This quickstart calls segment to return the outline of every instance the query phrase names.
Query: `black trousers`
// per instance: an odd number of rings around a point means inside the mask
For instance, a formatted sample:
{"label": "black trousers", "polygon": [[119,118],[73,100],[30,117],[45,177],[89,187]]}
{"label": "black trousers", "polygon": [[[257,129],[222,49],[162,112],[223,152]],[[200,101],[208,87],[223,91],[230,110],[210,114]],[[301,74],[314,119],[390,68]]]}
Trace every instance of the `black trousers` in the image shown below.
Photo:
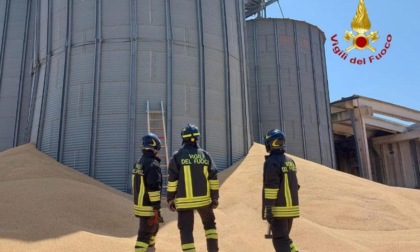
{"label": "black trousers", "polygon": [[156,235],[157,235],[159,228],[159,223],[154,224],[152,225],[148,225],[147,220],[152,217],[140,217],[138,234],[137,238],[137,242],[135,247],[135,251],[137,252],[138,251],[143,252],[141,251],[146,251],[147,247],[153,247],[155,244]]}
{"label": "black trousers", "polygon": [[[194,209],[186,210],[178,211],[178,227],[180,231],[181,243],[183,251],[195,251],[193,232],[194,220]],[[200,216],[204,227],[206,237],[207,247],[207,251],[212,252],[218,251],[218,240],[215,220],[215,216],[213,210],[210,206],[207,206],[196,209]]]}
{"label": "black trousers", "polygon": [[293,218],[274,218],[274,219],[271,223],[271,228],[273,237],[272,241],[276,252],[290,252],[291,250],[291,244],[294,242],[290,239],[289,235],[292,227],[293,222]]}

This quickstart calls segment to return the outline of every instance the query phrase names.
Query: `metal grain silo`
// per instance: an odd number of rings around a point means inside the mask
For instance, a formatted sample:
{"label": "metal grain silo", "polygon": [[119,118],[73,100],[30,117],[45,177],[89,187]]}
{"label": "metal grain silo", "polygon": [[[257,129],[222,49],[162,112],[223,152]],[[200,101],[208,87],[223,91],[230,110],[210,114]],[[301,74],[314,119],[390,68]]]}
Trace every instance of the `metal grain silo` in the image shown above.
{"label": "metal grain silo", "polygon": [[0,151],[2,151],[28,142],[28,117],[30,100],[32,51],[32,34],[30,24],[35,17],[31,14],[31,1],[27,0],[0,0]]}
{"label": "metal grain silo", "polygon": [[261,142],[265,133],[274,128],[279,128],[286,133],[288,153],[334,168],[334,151],[330,115],[328,87],[324,47],[325,39],[324,33],[316,27],[305,22],[286,19],[262,19],[248,20],[246,24],[247,34],[247,61],[249,72],[251,114],[253,118],[253,136],[256,141]]}
{"label": "metal grain silo", "polygon": [[250,135],[246,85],[243,4],[241,0],[220,0],[216,1],[186,0],[173,1],[169,0],[99,0],[93,1],[37,0],[38,17],[36,23],[38,40],[34,44],[38,49],[37,60],[41,63],[34,76],[36,87],[31,141],[37,144],[38,148],[65,164],[123,191],[130,191],[129,177],[133,162],[141,154],[140,139],[148,130],[148,109],[155,112],[163,104],[169,154],[181,146],[180,131],[188,123],[196,124],[202,132],[201,145],[211,153],[219,167],[223,169],[245,155],[250,145]]}

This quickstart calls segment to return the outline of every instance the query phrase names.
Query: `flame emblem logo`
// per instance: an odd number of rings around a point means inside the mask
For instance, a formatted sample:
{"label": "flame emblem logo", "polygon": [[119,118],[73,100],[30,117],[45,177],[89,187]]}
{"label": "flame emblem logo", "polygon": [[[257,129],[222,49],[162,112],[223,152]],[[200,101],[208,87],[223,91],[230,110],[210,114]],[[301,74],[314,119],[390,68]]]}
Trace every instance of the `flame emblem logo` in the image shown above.
{"label": "flame emblem logo", "polygon": [[352,45],[346,48],[347,52],[355,48],[361,50],[368,49],[375,53],[376,49],[370,45],[370,42],[374,42],[379,39],[378,31],[371,31],[367,36],[366,33],[371,27],[371,23],[369,19],[367,10],[365,6],[364,0],[359,0],[358,8],[357,9],[356,14],[353,19],[351,23],[351,28],[357,33],[355,34],[351,31],[345,31],[344,39],[349,42],[352,42]]}

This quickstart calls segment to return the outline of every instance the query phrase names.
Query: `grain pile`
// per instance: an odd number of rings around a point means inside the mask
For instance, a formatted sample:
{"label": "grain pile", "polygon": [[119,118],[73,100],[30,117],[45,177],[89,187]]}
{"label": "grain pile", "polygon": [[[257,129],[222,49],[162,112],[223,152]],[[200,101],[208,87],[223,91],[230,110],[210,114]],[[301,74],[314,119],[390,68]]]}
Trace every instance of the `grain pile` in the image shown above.
{"label": "grain pile", "polygon": [[[0,251],[14,252],[27,251],[45,252],[54,251],[82,251],[119,252],[132,251],[136,236],[138,221],[133,215],[131,196],[115,190],[72,169],[62,165],[35,149],[33,145],[28,144],[0,153]],[[300,185],[301,218],[295,220],[291,236],[302,252],[326,252],[398,251],[411,252],[420,251],[420,191],[386,186],[327,168],[312,162],[291,156],[297,164]],[[262,145],[254,144],[246,158],[221,173],[220,206],[216,211],[217,225],[219,233],[220,252],[274,251],[270,241],[263,238],[268,226],[260,217],[262,167],[265,151]],[[181,251],[178,231],[176,225],[176,215],[163,208],[165,222],[161,227],[157,241],[157,251],[168,252]],[[197,251],[205,251],[205,241],[199,217],[196,214],[195,236]]]}

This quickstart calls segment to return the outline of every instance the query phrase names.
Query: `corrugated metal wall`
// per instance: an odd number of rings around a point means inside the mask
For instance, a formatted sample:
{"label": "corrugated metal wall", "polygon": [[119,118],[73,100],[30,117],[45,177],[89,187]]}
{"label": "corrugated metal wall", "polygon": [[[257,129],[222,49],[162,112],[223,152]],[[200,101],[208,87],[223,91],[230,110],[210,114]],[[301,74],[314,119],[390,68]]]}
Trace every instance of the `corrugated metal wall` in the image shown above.
{"label": "corrugated metal wall", "polygon": [[141,153],[140,139],[147,132],[146,103],[149,100],[154,111],[162,100],[166,109],[168,139],[171,152],[181,146],[180,131],[187,123],[196,124],[202,132],[202,146],[210,152],[221,169],[225,168],[245,155],[251,144],[246,82],[243,4],[241,0],[218,1],[186,0],[173,1],[167,0],[98,0],[94,1],[36,0],[35,5],[37,16],[34,24],[35,34],[35,58],[40,64],[34,75],[34,103],[31,141],[37,144],[38,148],[65,164],[123,191],[129,191],[131,166]]}
{"label": "corrugated metal wall", "polygon": [[0,151],[20,145],[29,141],[28,123],[27,119],[30,105],[30,94],[31,82],[30,80],[33,38],[31,28],[29,24],[33,22],[34,16],[31,12],[31,0],[0,0]]}
{"label": "corrugated metal wall", "polygon": [[375,147],[378,151],[379,157],[375,157],[380,165],[376,168],[378,176],[378,180],[384,184],[409,188],[420,188],[420,142],[417,138],[413,140],[389,143],[376,146]]}
{"label": "corrugated metal wall", "polygon": [[289,153],[334,168],[334,150],[330,117],[329,98],[324,47],[325,39],[324,33],[317,27],[304,22],[287,19],[256,19],[246,22],[248,50],[248,63],[250,87],[250,104],[252,109],[253,125],[253,136],[256,141],[261,143],[265,133],[274,128],[278,128],[286,133],[287,140],[287,149]]}

